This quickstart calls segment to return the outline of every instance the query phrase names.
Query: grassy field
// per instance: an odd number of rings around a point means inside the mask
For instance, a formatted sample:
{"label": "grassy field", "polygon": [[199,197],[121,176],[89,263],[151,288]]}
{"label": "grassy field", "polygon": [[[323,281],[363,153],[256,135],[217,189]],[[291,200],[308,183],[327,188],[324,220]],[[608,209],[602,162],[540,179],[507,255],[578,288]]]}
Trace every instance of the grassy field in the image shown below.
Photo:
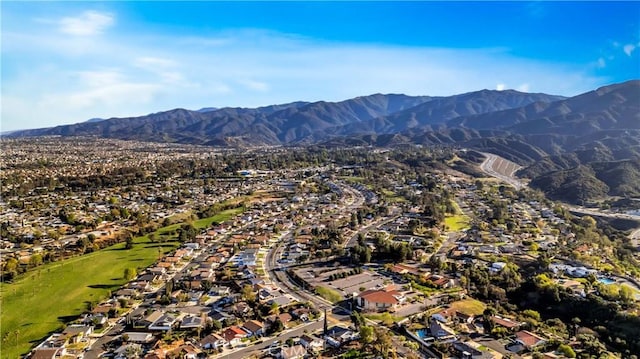
{"label": "grassy field", "polygon": [[391,325],[395,322],[396,323],[404,319],[403,317],[395,316],[387,312],[383,312],[385,313],[375,313],[365,314],[364,317],[371,320],[383,323],[385,325]]}
{"label": "grassy field", "polygon": [[449,216],[445,218],[445,224],[446,228],[450,231],[459,231],[464,230],[470,228],[470,223],[469,218],[465,215],[461,215],[457,215]]}
{"label": "grassy field", "polygon": [[484,303],[474,299],[466,299],[457,301],[450,304],[451,308],[455,309],[455,310],[468,315],[474,315],[476,316],[481,315],[486,308],[486,306]]}
{"label": "grassy field", "polygon": [[458,231],[465,230],[470,228],[470,218],[462,212],[457,203],[454,202],[455,213],[447,215],[445,218],[445,224],[446,228],[450,231]]}
{"label": "grassy field", "polygon": [[220,213],[220,214],[212,217],[200,219],[195,221],[193,225],[197,228],[201,229],[210,227],[212,223],[216,222],[218,223],[223,222],[238,214],[242,213],[243,210],[242,207],[239,207],[234,209],[230,209]]}
{"label": "grassy field", "polygon": [[333,289],[321,286],[319,286],[315,288],[316,292],[318,295],[334,304],[340,302],[343,298],[341,294],[337,291]]}
{"label": "grassy field", "polygon": [[[77,318],[85,310],[89,302],[97,303],[107,297],[110,291],[116,290],[127,281],[123,278],[125,268],[145,268],[155,262],[160,256],[173,250],[180,244],[173,239],[162,243],[151,243],[147,236],[134,238],[134,247],[126,251],[124,242],[96,252],[62,261],[43,265],[24,274],[11,284],[0,284],[1,316],[0,332],[2,341],[0,345],[0,358],[16,358],[28,352],[32,346],[41,340],[51,332],[60,329],[64,323]],[[195,227],[204,228],[215,221],[222,222],[239,213],[241,209],[231,209],[212,217],[193,222]],[[161,228],[155,233],[160,234],[172,230],[167,228]],[[174,229],[181,225],[168,226]]]}

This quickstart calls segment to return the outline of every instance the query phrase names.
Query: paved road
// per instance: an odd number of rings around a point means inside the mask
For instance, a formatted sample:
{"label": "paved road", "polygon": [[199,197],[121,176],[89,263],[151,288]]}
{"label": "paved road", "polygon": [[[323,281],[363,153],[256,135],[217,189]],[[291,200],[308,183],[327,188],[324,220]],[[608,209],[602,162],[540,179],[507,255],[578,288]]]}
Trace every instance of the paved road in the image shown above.
{"label": "paved road", "polygon": [[485,161],[480,165],[480,169],[491,176],[499,179],[511,185],[519,190],[525,187],[524,183],[518,179],[514,177],[514,173],[521,167],[514,163],[496,155],[482,152],[486,157]]}
{"label": "paved road", "polygon": [[270,346],[275,340],[279,340],[281,343],[285,343],[287,339],[292,338],[299,337],[306,333],[312,333],[323,328],[323,320],[314,321],[307,324],[281,333],[275,338],[265,338],[262,343],[249,346],[248,347],[233,351],[226,350],[222,353],[212,357],[217,358],[239,359],[246,358],[254,353],[259,354],[264,353],[264,350]]}

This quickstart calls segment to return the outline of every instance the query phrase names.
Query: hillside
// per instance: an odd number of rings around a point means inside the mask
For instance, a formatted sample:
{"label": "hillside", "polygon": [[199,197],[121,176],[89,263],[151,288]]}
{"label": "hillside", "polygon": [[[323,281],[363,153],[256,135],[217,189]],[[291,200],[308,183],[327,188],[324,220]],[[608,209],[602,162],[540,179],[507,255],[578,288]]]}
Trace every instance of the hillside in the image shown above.
{"label": "hillside", "polygon": [[[571,201],[588,200],[607,195],[638,195],[638,160],[640,156],[640,79],[603,87],[569,98],[544,94],[484,90],[446,97],[410,96],[399,94],[377,94],[359,97],[339,102],[299,102],[255,108],[208,108],[196,111],[178,109],[137,117],[106,119],[50,128],[12,132],[8,137],[56,135],[67,136],[88,135],[118,139],[184,143],[230,147],[246,147],[266,145],[302,145],[345,146],[360,145],[390,147],[411,144],[434,145],[454,145],[495,153],[525,167],[517,175],[532,179],[532,184],[553,196],[562,197]],[[582,189],[575,193],[574,185],[580,185]]]}

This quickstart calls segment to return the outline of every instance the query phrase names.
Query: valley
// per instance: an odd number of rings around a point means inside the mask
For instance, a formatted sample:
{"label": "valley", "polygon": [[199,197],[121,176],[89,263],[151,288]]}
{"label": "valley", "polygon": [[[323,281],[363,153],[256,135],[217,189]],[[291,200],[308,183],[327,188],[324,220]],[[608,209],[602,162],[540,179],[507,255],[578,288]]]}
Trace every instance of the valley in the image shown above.
{"label": "valley", "polygon": [[[12,358],[30,351],[32,356],[56,352],[71,357],[97,358],[126,352],[141,356],[194,354],[201,357],[277,357],[294,350],[339,357],[357,352],[412,357],[438,357],[457,352],[459,347],[474,348],[487,357],[524,357],[568,346],[579,355],[629,353],[637,348],[635,327],[640,296],[640,249],[627,236],[633,232],[618,230],[594,215],[574,216],[572,207],[550,200],[513,177],[519,166],[499,156],[443,147],[367,148],[261,148],[247,151],[90,138],[41,137],[6,141],[3,175],[9,182],[2,205],[3,254],[2,259],[2,311],[2,358]],[[92,160],[69,162],[73,154],[90,151]],[[528,335],[539,339],[539,343],[518,347]],[[582,323],[573,329],[558,323],[574,320]],[[48,309],[48,298],[55,298],[57,312]],[[583,311],[587,306],[600,306],[599,312]],[[475,169],[472,176],[456,169]],[[62,295],[63,285],[71,296]],[[617,340],[605,338],[615,333]]]}

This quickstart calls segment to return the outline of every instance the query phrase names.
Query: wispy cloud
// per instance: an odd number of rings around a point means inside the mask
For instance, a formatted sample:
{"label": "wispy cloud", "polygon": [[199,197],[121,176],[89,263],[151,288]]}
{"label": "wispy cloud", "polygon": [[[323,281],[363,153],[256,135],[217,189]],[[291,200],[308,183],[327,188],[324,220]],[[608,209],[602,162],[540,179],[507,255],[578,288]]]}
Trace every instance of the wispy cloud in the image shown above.
{"label": "wispy cloud", "polygon": [[[3,35],[3,57],[29,58],[30,66],[22,68],[17,60],[8,64],[13,70],[3,74],[3,98],[2,117],[5,130],[29,127],[42,127],[82,121],[90,118],[139,115],[179,107],[196,109],[203,107],[245,106],[249,107],[301,100],[313,101],[320,100],[334,101],[374,93],[405,93],[413,95],[448,95],[488,88],[504,89],[511,83],[521,90],[571,95],[586,91],[602,84],[602,79],[591,75],[584,69],[513,56],[507,49],[467,49],[411,47],[376,44],[361,44],[330,42],[254,29],[245,29],[188,37],[154,33],[119,35],[106,30],[115,24],[115,15],[87,10],[77,17],[66,17],[41,30],[26,30],[18,34]],[[103,33],[99,41],[91,41],[91,35]]]}
{"label": "wispy cloud", "polygon": [[623,46],[623,50],[624,52],[627,56],[631,56],[633,52],[636,48],[636,45],[632,44],[627,44]]}
{"label": "wispy cloud", "polygon": [[115,20],[114,16],[109,13],[103,13],[95,11],[86,11],[79,15],[74,17],[64,17],[59,22],[59,30],[63,33],[71,35],[86,36],[94,35],[103,33],[108,28],[114,24]]}
{"label": "wispy cloud", "polygon": [[602,57],[600,57],[597,61],[597,67],[600,68],[605,68],[606,66],[606,60]]}

